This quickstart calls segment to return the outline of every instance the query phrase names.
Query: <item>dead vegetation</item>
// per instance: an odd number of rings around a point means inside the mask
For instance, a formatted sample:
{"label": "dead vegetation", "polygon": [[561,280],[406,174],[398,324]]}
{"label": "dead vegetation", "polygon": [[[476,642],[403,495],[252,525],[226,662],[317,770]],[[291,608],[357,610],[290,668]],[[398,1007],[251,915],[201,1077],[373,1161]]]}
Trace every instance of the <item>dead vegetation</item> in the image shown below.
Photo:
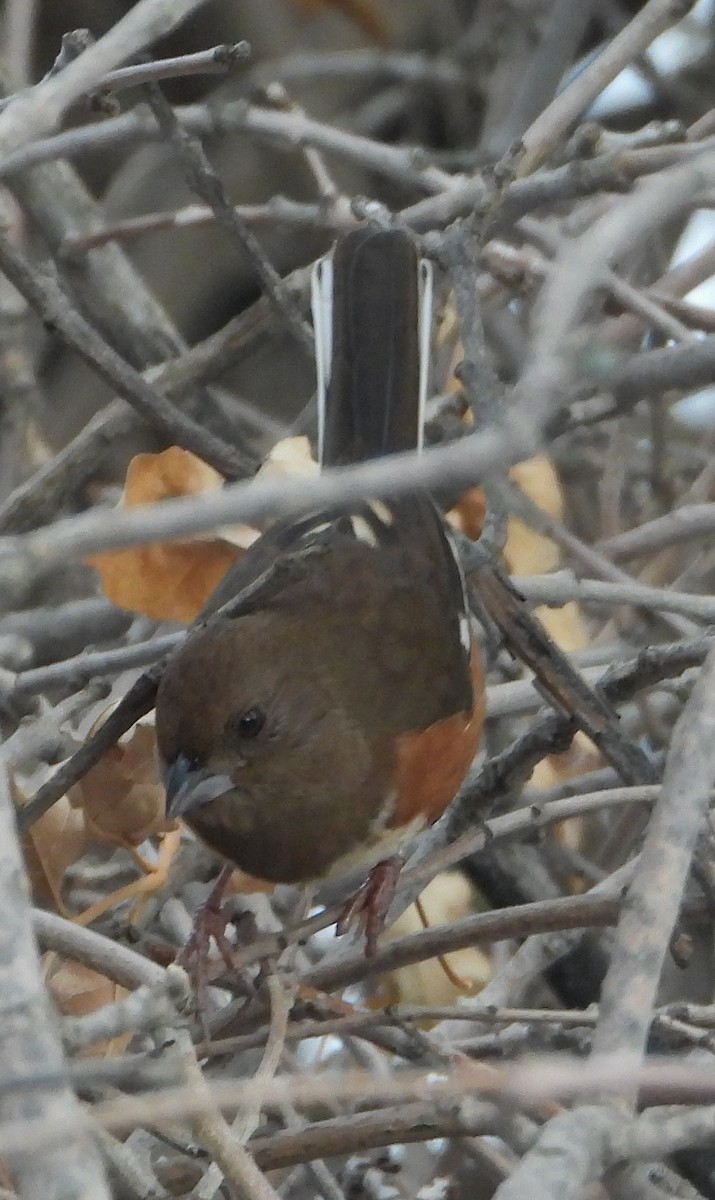
{"label": "dead vegetation", "polygon": [[[0,720],[3,735],[0,817],[0,1183],[3,1196],[165,1197],[516,1198],[715,1196],[715,1133],[712,790],[715,779],[714,441],[715,315],[704,285],[715,273],[712,225],[694,241],[692,214],[710,214],[715,187],[711,8],[675,0],[232,0],[140,0],[135,4],[6,0],[2,13],[0,135]],[[288,888],[267,895],[249,878],[234,875],[233,971],[213,958],[208,1010],[195,1021],[187,978],[173,961],[218,864],[164,817],[150,709],[160,666],[227,568],[275,515],[339,497],[405,490],[419,481],[450,497],[489,666],[487,739],[466,788],[404,872],[393,928],[373,960],[332,934],[339,894],[300,920]],[[427,453],[319,476],[309,451],[315,429],[309,265],[356,221],[405,224],[435,264],[438,286]],[[630,65],[641,73],[643,98],[603,104],[604,90]],[[665,57],[650,50],[668,30],[678,39]],[[680,401],[703,391],[695,419]]]}

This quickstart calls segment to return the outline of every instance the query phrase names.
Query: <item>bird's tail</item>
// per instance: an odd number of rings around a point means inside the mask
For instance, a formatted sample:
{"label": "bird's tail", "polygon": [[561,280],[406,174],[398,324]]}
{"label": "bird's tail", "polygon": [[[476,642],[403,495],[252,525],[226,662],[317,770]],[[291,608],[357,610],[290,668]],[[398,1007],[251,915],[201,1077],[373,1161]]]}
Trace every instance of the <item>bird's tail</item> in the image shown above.
{"label": "bird's tail", "polygon": [[343,465],[422,446],[431,309],[431,272],[428,264],[420,260],[410,235],[400,230],[377,230],[361,227],[339,238],[331,258],[319,266],[314,294],[320,417],[320,461],[325,466]]}

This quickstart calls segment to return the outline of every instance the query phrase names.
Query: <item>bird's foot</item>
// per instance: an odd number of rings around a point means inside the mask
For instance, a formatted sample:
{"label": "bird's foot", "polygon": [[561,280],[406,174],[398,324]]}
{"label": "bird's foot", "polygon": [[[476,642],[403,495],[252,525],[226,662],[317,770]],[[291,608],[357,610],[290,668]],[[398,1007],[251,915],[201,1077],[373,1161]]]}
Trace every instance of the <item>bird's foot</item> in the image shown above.
{"label": "bird's foot", "polygon": [[383,932],[386,917],[395,894],[397,882],[405,860],[399,855],[394,855],[377,863],[370,872],[366,881],[352,898],[346,904],[337,923],[336,932],[338,936],[344,933],[355,923],[365,933],[365,955],[370,958],[376,954],[378,937]]}
{"label": "bird's foot", "polygon": [[232,866],[224,866],[221,871],[207,898],[198,908],[195,914],[191,932],[186,944],[175,961],[188,972],[195,992],[197,1014],[202,1023],[204,1018],[206,993],[209,981],[209,955],[211,940],[215,943],[224,962],[230,971],[233,967],[233,957],[231,944],[226,936],[226,929],[232,918],[224,903],[225,893],[233,871]]}

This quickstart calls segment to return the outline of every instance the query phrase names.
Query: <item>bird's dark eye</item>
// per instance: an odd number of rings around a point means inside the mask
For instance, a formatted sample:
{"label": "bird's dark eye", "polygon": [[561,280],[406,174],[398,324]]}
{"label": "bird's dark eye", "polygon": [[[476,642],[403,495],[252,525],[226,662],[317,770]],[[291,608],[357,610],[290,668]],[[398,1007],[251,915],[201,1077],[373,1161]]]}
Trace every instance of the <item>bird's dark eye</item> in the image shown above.
{"label": "bird's dark eye", "polygon": [[255,707],[246,710],[238,716],[235,722],[234,727],[240,737],[246,739],[251,739],[257,736],[265,725],[265,714],[262,709]]}

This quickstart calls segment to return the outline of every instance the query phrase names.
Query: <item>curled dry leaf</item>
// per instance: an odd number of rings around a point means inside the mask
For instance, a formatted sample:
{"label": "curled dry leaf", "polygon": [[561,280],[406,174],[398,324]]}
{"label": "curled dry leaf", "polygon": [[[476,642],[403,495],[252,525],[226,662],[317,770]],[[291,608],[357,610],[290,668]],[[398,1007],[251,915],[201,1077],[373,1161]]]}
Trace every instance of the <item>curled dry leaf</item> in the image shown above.
{"label": "curled dry leaf", "polygon": [[296,435],[279,440],[271,449],[266,459],[257,473],[258,477],[267,475],[277,478],[305,474],[317,475],[319,471],[318,464],[312,455],[309,439],[303,435]]}
{"label": "curled dry leaf", "polygon": [[[67,794],[73,809],[81,810],[87,830],[96,838],[102,841],[130,848],[137,847],[150,836],[174,828],[176,823],[166,820],[164,787],[159,775],[153,714],[149,714],[128,731]],[[105,710],[94,724],[101,722],[107,714]]]}
{"label": "curled dry leaf", "polygon": [[[537,575],[556,569],[560,563],[560,550],[551,539],[533,530],[517,518],[509,518],[508,535],[504,553],[508,570],[514,575]],[[512,468],[510,475],[533,502],[551,517],[559,521],[563,519],[563,500],[560,485],[554,468],[545,456],[539,455]],[[570,652],[585,648],[590,642],[589,633],[576,602],[570,602],[557,609],[541,607],[536,610],[540,620],[562,650]]]}
{"label": "curled dry leaf", "polygon": [[[190,622],[200,609],[208,596],[239,555],[240,550],[217,536],[209,539],[152,544],[106,554],[93,555],[87,561],[99,571],[103,592],[114,604],[155,618]],[[129,464],[120,507],[133,507],[153,503],[164,499],[199,494],[221,487],[224,482],[219,473],[189,452],[177,447],[171,447],[158,454],[138,454]]]}
{"label": "curled dry leaf", "polygon": [[[306,436],[300,435],[282,439],[274,445],[256,473],[255,479],[273,478],[277,479],[319,474],[319,465],[312,456],[310,442]],[[248,548],[271,522],[267,521],[256,527],[240,524],[220,528],[220,537],[243,550]]]}
{"label": "curled dry leaf", "polygon": [[[64,959],[50,974],[49,989],[59,1010],[64,1016],[79,1017],[90,1014],[110,1003],[114,1003],[126,996],[128,992],[114,981],[85,965]],[[130,1031],[119,1036],[92,1045],[82,1052],[84,1057],[108,1057],[120,1054],[125,1050],[133,1035]],[[54,960],[54,956],[47,956],[46,963]]]}
{"label": "curled dry leaf", "polygon": [[[190,622],[196,616],[227,570],[260,535],[260,529],[237,524],[197,538],[148,545],[92,556],[87,561],[98,570],[104,595],[117,605],[156,619]],[[220,488],[224,482],[221,475],[193,454],[178,447],[171,447],[159,454],[139,454],[130,462],[120,507],[135,507],[167,499],[200,494]],[[293,475],[317,472],[318,466],[311,457],[308,438],[286,438],[275,446],[256,475]]]}
{"label": "curled dry leaf", "polygon": [[[69,915],[62,900],[62,887],[65,871],[80,858],[89,845],[90,838],[81,813],[73,811],[67,797],[62,797],[50,810],[35,822],[21,840],[34,900],[53,908],[64,916]],[[27,797],[11,770],[8,774],[14,801],[18,807],[25,803]]]}

